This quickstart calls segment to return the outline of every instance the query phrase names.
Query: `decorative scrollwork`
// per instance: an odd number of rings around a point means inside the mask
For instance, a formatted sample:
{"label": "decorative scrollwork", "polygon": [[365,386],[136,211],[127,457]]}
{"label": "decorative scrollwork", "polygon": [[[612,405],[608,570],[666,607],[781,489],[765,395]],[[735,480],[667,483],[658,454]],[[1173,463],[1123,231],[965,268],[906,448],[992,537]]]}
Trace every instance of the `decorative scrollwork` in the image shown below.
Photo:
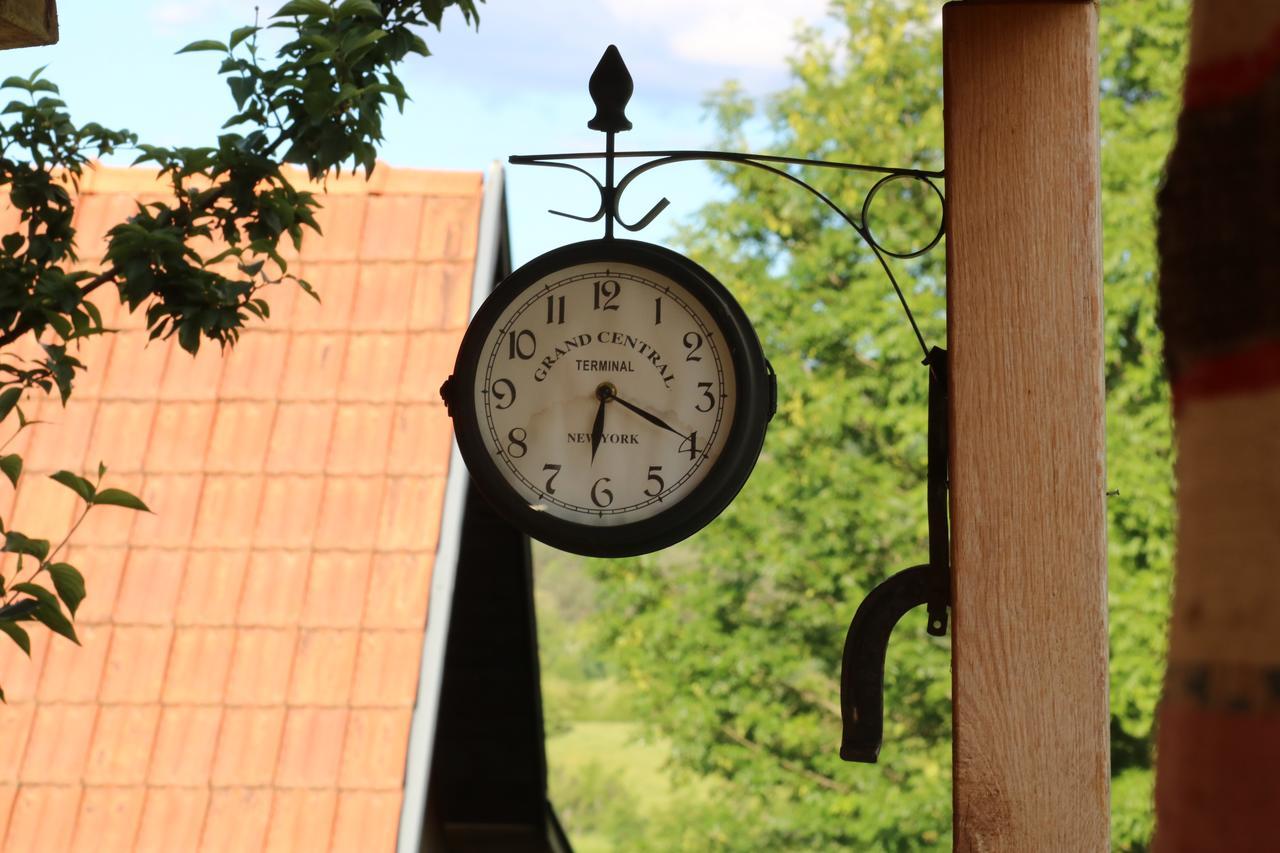
{"label": "decorative scrollwork", "polygon": [[[900,301],[924,354],[928,355],[929,349],[887,259],[911,259],[927,253],[941,241],[946,229],[945,195],[936,182],[944,178],[944,172],[778,156],[704,150],[670,150],[617,152],[613,150],[613,133],[608,133],[607,151],[511,156],[508,161],[513,164],[568,168],[587,176],[600,192],[600,205],[592,215],[586,216],[555,210],[549,213],[584,222],[606,221],[606,236],[611,236],[614,223],[634,233],[650,225],[670,203],[664,196],[634,223],[623,220],[619,211],[621,196],[639,176],[662,166],[693,161],[733,163],[766,171],[803,188],[843,219],[859,236],[877,258]],[[936,229],[924,245],[906,250],[890,248],[877,238],[869,222],[872,205],[879,193],[891,183],[904,180],[919,182],[929,189],[939,201],[939,215]],[[867,192],[856,215],[849,213],[826,194],[783,166],[815,167],[875,174],[880,176]],[[606,181],[602,184],[589,170],[567,161],[595,159],[606,160]],[[615,184],[613,180],[614,161],[620,159],[642,159],[647,161],[633,167]]]}

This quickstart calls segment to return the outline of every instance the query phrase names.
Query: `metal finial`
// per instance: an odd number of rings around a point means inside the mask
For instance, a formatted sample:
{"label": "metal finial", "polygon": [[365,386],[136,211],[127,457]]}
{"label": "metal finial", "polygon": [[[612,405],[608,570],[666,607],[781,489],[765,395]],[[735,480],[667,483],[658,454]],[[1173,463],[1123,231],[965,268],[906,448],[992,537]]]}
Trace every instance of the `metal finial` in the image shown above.
{"label": "metal finial", "polygon": [[610,45],[606,50],[589,80],[589,91],[597,109],[596,115],[587,123],[590,129],[610,133],[631,130],[632,124],[625,115],[625,108],[633,92],[633,81],[616,46]]}

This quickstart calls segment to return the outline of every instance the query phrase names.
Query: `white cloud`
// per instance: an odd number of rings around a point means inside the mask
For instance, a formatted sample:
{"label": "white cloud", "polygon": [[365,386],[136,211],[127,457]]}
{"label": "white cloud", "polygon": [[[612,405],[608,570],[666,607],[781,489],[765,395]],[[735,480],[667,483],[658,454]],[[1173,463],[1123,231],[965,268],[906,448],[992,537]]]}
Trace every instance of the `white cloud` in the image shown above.
{"label": "white cloud", "polygon": [[705,0],[692,4],[686,0],[605,0],[604,5],[619,22],[637,29],[647,31],[664,42],[674,57],[688,62],[776,72],[784,68],[786,58],[794,52],[794,37],[798,26],[820,20],[828,7],[828,0]]}

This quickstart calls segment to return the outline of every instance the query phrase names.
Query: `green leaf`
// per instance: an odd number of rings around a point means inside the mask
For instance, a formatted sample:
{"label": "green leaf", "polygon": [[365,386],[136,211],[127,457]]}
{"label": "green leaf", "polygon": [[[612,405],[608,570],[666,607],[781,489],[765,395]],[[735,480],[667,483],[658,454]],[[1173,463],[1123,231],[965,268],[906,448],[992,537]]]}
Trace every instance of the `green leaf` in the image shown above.
{"label": "green leaf", "polygon": [[38,600],[38,604],[31,613],[31,618],[42,623],[51,630],[63,636],[79,645],[79,641],[72,624],[62,611],[57,598],[52,592],[34,583],[27,582],[14,585],[13,589],[28,593]]}
{"label": "green leaf", "polygon": [[72,490],[87,503],[95,503],[95,486],[86,479],[66,470],[59,470],[49,478]]}
{"label": "green leaf", "polygon": [[176,52],[180,54],[192,52],[208,51],[227,52],[228,46],[216,40],[205,39],[192,42]]}
{"label": "green leaf", "polygon": [[86,596],[86,589],[84,579],[79,570],[67,563],[54,563],[47,566],[58,595],[66,605],[73,618],[79,605]]}
{"label": "green leaf", "polygon": [[231,33],[228,44],[228,49],[232,50],[244,41],[252,36],[257,32],[258,28],[251,25],[238,28]]}
{"label": "green leaf", "polygon": [[7,552],[30,555],[42,561],[48,556],[50,545],[48,540],[31,538],[17,531],[10,530],[5,535],[5,542],[2,550]]}
{"label": "green leaf", "polygon": [[147,512],[152,512],[139,498],[121,489],[115,488],[109,488],[98,491],[93,500],[94,505],[106,505],[117,506]]}
{"label": "green leaf", "polygon": [[21,456],[17,454],[11,454],[0,457],[0,471],[9,478],[12,484],[16,487],[23,468],[23,460]]}
{"label": "green leaf", "polygon": [[24,598],[0,607],[0,620],[19,620],[28,617],[38,604],[38,600],[30,598]]}
{"label": "green leaf", "polygon": [[24,390],[22,386],[11,386],[0,393],[0,421],[4,420],[16,406]]}
{"label": "green leaf", "polygon": [[[9,636],[24,652],[30,658],[30,639],[28,633],[21,627],[13,622],[0,619],[0,630]],[[30,602],[32,611],[38,603],[32,599],[24,599],[22,603]]]}
{"label": "green leaf", "polygon": [[316,15],[327,16],[331,14],[332,8],[326,3],[321,0],[291,0],[276,11],[272,17]]}

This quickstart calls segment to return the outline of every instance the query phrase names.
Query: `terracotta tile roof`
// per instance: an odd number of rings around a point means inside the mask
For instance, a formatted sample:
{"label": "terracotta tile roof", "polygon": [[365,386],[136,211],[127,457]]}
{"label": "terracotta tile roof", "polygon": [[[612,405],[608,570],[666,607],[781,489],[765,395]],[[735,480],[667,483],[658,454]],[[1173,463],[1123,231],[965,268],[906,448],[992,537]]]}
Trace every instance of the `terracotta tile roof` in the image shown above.
{"label": "terracotta tile roof", "polygon": [[[325,235],[307,239],[296,265],[324,297],[320,305],[286,287],[270,297],[272,319],[248,332],[226,357],[207,346],[195,360],[173,345],[147,342],[139,319],[100,302],[119,332],[85,344],[81,358],[90,366],[68,407],[39,402],[41,425],[10,446],[25,454],[27,470],[16,498],[0,489],[0,512],[26,533],[53,537],[65,531],[75,509],[69,492],[43,476],[60,468],[91,470],[103,459],[110,482],[137,491],[157,512],[144,516],[113,508],[97,508],[75,536],[71,556],[86,574],[88,591],[78,622],[83,648],[34,630],[30,662],[8,642],[0,643],[0,677],[10,701],[0,711],[0,845],[5,849],[181,850],[214,849],[378,850],[394,848],[450,446],[449,422],[436,396],[467,320],[480,214],[482,176],[380,168],[370,182],[348,178],[328,182],[319,217]],[[103,230],[156,190],[152,174],[102,167],[86,177],[77,215],[82,258],[101,256]],[[13,227],[14,211],[0,208],[0,229]]]}

